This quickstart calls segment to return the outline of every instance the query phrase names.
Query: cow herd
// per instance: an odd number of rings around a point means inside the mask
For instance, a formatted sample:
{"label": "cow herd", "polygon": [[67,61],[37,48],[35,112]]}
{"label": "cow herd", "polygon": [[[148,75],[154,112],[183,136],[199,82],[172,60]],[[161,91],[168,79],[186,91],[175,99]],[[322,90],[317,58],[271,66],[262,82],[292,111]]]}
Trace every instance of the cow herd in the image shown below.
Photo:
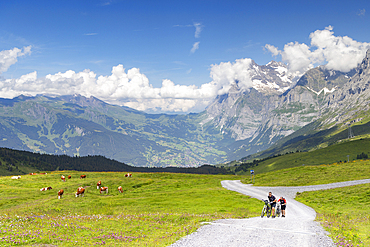
{"label": "cow herd", "polygon": [[[104,191],[107,195],[108,193],[108,187],[106,186],[100,186],[102,185],[101,181],[98,181],[97,184],[97,190],[98,188],[101,195]],[[75,195],[75,197],[83,197],[85,192],[85,188],[83,187],[79,187],[76,192]],[[58,192],[58,199],[61,199],[63,194],[64,194],[64,190],[62,189],[61,188]],[[49,186],[50,187],[45,187],[40,189],[40,191],[45,191],[50,190],[53,188]],[[65,176],[61,174],[61,178],[62,182],[66,182]],[[122,186],[119,186],[118,189],[119,193],[123,193],[123,191]],[[14,176],[10,178],[13,179],[21,179],[21,176]],[[132,177],[132,173],[128,173],[123,176],[127,177]],[[86,178],[86,175],[82,175],[81,174],[80,179],[82,179]],[[29,173],[29,175],[37,175],[37,173]],[[67,175],[68,179],[72,179],[71,175]],[[39,174],[45,175],[48,173],[40,173]]]}

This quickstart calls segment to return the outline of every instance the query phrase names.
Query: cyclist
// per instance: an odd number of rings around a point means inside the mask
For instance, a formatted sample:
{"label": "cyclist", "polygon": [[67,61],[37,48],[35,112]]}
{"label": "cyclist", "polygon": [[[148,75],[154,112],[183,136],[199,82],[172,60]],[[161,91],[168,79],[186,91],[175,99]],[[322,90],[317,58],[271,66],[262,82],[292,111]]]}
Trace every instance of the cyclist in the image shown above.
{"label": "cyclist", "polygon": [[271,205],[272,211],[272,218],[275,218],[275,210],[277,199],[276,200],[275,196],[272,195],[272,192],[269,192],[268,199]]}
{"label": "cyclist", "polygon": [[279,197],[281,198],[277,201],[280,202],[281,206],[282,217],[285,217],[285,213],[286,205],[287,203],[285,198],[281,197]]}

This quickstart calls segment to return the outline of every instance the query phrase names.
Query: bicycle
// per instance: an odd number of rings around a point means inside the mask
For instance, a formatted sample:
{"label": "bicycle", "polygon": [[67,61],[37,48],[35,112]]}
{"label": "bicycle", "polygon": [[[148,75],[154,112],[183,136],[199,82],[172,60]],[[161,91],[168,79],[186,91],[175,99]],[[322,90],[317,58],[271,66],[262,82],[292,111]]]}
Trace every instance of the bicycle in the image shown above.
{"label": "bicycle", "polygon": [[276,208],[275,215],[276,217],[280,217],[281,213],[281,203],[280,202],[276,202]]}
{"label": "bicycle", "polygon": [[262,218],[263,218],[265,214],[266,214],[266,215],[268,219],[271,215],[271,205],[268,200],[263,200],[262,198],[262,200],[265,204],[262,210],[261,217]]}

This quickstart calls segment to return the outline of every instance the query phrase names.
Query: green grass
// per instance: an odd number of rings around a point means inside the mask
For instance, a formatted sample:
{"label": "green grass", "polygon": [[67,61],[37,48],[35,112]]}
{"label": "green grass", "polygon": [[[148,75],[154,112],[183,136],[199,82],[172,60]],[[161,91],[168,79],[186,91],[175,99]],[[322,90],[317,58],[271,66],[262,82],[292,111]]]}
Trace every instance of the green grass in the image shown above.
{"label": "green grass", "polygon": [[349,140],[344,141],[341,143],[329,146],[328,147],[308,152],[299,152],[291,153],[279,156],[264,160],[258,162],[258,166],[255,166],[249,169],[243,174],[249,174],[249,170],[254,169],[256,174],[264,173],[288,168],[304,166],[320,165],[325,164],[330,164],[338,162],[344,162],[348,160],[351,161],[356,160],[357,156],[363,152],[369,155],[370,158],[370,153],[369,149],[370,145],[370,138],[365,139]]}
{"label": "green grass", "polygon": [[[98,173],[86,173],[87,179],[79,179],[80,172],[59,171],[44,175],[25,175],[19,180],[13,180],[9,177],[0,177],[0,245],[24,245],[49,244],[67,246],[88,246],[105,244],[119,246],[167,246],[182,237],[196,230],[202,222],[207,222],[223,218],[244,218],[254,216],[258,216],[261,205],[259,201],[221,187],[220,181],[227,179],[241,179],[241,176],[176,174],[166,173],[134,173],[132,178],[125,178],[123,173],[114,172]],[[109,194],[100,194],[96,188],[97,180],[102,180],[102,185],[109,187]],[[76,198],[74,194],[79,185],[86,188],[86,196]],[[64,189],[65,193],[62,199],[57,200],[57,193],[58,189]],[[61,182],[60,175],[72,175],[72,179]],[[40,192],[39,188],[52,186],[52,190]],[[119,194],[117,186],[123,186],[124,194]]]}
{"label": "green grass", "polygon": [[370,246],[370,184],[363,184],[365,185],[360,185],[334,189],[328,190],[309,192],[304,192],[295,199],[315,209],[317,213],[316,220],[320,222],[323,226],[330,234],[335,243],[339,246]]}
{"label": "green grass", "polygon": [[[290,168],[282,170],[278,170],[266,173],[255,174],[254,185],[259,186],[295,186],[312,185],[323,184],[346,181],[370,178],[370,160],[357,160],[347,163],[341,163],[327,164],[315,166],[303,166]],[[242,181],[245,183],[250,183],[251,181],[249,177],[247,177]]]}
{"label": "green grass", "polygon": [[[238,179],[249,183],[249,176],[176,174],[168,173],[134,173],[132,178],[125,178],[124,173],[114,172],[87,172],[87,179],[78,179],[82,172],[70,171],[58,171],[46,175],[24,176],[19,180],[13,180],[8,176],[0,178],[0,245],[19,245],[28,246],[37,245],[86,246],[99,245],[128,246],[167,246],[184,236],[194,232],[202,223],[224,218],[242,218],[258,216],[262,206],[260,201],[222,188],[220,180]],[[369,246],[370,212],[370,184],[327,190],[301,193],[296,199],[315,209],[317,213],[317,219],[331,235],[335,243],[357,246]],[[309,185],[370,178],[370,160],[315,166],[302,166],[256,175],[256,185],[275,186],[288,186]],[[109,194],[99,194],[95,184],[99,180],[110,189]],[[87,189],[85,197],[75,198],[74,193],[79,186],[83,186]],[[65,196],[60,200],[56,199],[58,189],[65,189]],[[72,179],[63,182],[59,179],[61,175],[72,175]],[[49,191],[40,192],[39,188],[49,186],[54,188]],[[118,194],[117,186],[123,186],[124,194]]]}

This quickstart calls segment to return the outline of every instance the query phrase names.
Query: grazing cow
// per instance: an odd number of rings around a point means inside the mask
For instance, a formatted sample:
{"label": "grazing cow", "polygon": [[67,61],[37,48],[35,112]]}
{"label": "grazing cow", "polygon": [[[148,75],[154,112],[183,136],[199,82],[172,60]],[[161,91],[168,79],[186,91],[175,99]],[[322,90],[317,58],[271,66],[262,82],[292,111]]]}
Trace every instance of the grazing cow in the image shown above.
{"label": "grazing cow", "polygon": [[38,175],[35,173],[29,173],[29,175]]}
{"label": "grazing cow", "polygon": [[79,187],[77,190],[77,192],[75,194],[76,197],[81,196],[83,197],[84,195],[85,189],[83,187]]}
{"label": "grazing cow", "polygon": [[62,181],[65,182],[65,176],[62,175],[61,178]]}
{"label": "grazing cow", "polygon": [[62,190],[61,188],[58,192],[58,199],[61,199],[64,192],[63,188]]}
{"label": "grazing cow", "polygon": [[99,189],[101,185],[101,181],[98,181],[97,184],[97,189]]}
{"label": "grazing cow", "polygon": [[11,179],[20,179],[22,177],[20,176],[12,176]]}
{"label": "grazing cow", "polygon": [[44,175],[48,174],[46,173],[40,173],[38,174]]}
{"label": "grazing cow", "polygon": [[132,174],[131,173],[127,173],[126,175],[125,173],[125,177],[132,177]]}
{"label": "grazing cow", "polygon": [[119,186],[118,189],[119,193],[123,193],[123,190],[121,186]]}
{"label": "grazing cow", "polygon": [[51,189],[53,188],[51,187],[44,187],[46,188],[41,188],[40,191],[52,190]]}
{"label": "grazing cow", "polygon": [[68,175],[68,179],[71,179],[71,175]]}
{"label": "grazing cow", "polygon": [[101,187],[100,189],[100,193],[101,195],[102,191],[105,191],[107,195],[108,191],[108,187]]}
{"label": "grazing cow", "polygon": [[86,175],[81,175],[80,178],[83,179],[81,178],[86,178]]}

